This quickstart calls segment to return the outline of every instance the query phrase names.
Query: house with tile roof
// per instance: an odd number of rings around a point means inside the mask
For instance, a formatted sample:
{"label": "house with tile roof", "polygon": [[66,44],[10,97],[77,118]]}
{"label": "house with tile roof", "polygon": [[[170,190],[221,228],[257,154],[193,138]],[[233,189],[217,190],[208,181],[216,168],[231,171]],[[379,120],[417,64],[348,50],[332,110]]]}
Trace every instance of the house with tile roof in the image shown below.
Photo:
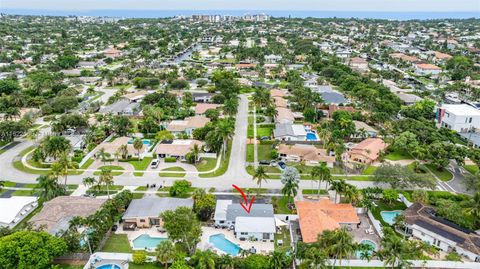
{"label": "house with tile roof", "polygon": [[175,135],[186,133],[187,135],[191,137],[194,130],[200,128],[204,127],[211,120],[204,116],[194,116],[192,117],[188,117],[183,120],[174,120],[169,123],[166,127],[166,129]]}
{"label": "house with tile roof", "polygon": [[456,251],[459,254],[473,261],[480,262],[480,235],[473,231],[466,229],[436,215],[435,213],[435,209],[417,202],[412,205],[403,212],[405,219],[405,223],[407,227],[407,234],[413,237],[421,240],[446,252]]}
{"label": "house with tile roof", "polygon": [[191,152],[196,144],[201,149],[204,144],[202,141],[194,140],[174,140],[172,141],[165,141],[157,145],[155,152],[159,159],[162,158],[168,158],[173,157],[178,159],[181,161],[186,161],[186,155]]}
{"label": "house with tile roof", "polygon": [[387,144],[383,140],[379,138],[367,138],[349,150],[347,154],[349,161],[354,162],[366,164],[371,164],[379,158],[381,152],[387,148]]}
{"label": "house with tile roof", "polygon": [[306,165],[317,165],[322,162],[326,163],[328,167],[333,167],[335,160],[335,156],[329,156],[326,150],[318,148],[313,145],[309,145],[299,144],[292,145],[280,144],[278,150],[279,157],[286,162],[305,162]]}
{"label": "house with tile roof", "polygon": [[316,242],[318,235],[327,230],[335,230],[341,228],[342,226],[355,225],[361,222],[352,204],[336,204],[327,199],[322,199],[318,201],[295,201],[302,239],[303,242],[308,243]]}
{"label": "house with tile roof", "polygon": [[435,76],[436,75],[440,74],[442,70],[441,68],[435,65],[431,64],[422,63],[420,64],[416,64],[415,67],[415,74],[422,76],[431,75]]}

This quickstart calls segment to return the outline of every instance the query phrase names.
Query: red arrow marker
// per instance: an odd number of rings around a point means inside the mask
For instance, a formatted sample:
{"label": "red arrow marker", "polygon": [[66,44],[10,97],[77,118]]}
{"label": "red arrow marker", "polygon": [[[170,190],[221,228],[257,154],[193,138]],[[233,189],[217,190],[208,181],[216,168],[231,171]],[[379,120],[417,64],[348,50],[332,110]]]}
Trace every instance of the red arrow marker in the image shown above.
{"label": "red arrow marker", "polygon": [[250,203],[248,200],[242,189],[237,186],[233,184],[232,183],[232,187],[233,187],[239,191],[242,196],[244,200],[244,203],[240,202],[240,204],[247,213],[250,213],[251,208],[254,202],[255,197],[254,195],[250,201]]}

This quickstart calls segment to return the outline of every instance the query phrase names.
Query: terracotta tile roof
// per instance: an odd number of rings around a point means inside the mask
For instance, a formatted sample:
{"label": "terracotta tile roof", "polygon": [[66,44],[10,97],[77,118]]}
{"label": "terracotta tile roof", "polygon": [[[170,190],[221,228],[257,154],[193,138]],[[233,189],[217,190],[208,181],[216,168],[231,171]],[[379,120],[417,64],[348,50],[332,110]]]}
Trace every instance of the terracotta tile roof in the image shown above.
{"label": "terracotta tile roof", "polygon": [[279,123],[288,122],[293,122],[295,119],[293,114],[291,110],[287,108],[281,107],[277,107],[276,110],[277,111],[277,115],[275,119],[275,121]]}
{"label": "terracotta tile roof", "polygon": [[317,236],[327,230],[334,230],[340,228],[340,224],[348,224],[350,223],[355,224],[360,222],[354,207],[350,204],[334,204],[328,199],[323,199],[319,201],[299,201],[295,202],[297,213],[299,217],[299,221],[303,242],[308,243],[312,243],[317,241]]}
{"label": "terracotta tile roof", "polygon": [[287,102],[284,98],[280,97],[273,97],[274,101],[276,107],[287,107]]}
{"label": "terracotta tile roof", "polygon": [[203,142],[196,140],[174,140],[171,144],[163,143],[157,145],[155,152],[157,154],[164,154],[178,156],[184,156],[192,150],[195,144],[199,146],[199,147],[203,146]]}
{"label": "terracotta tile roof", "polygon": [[448,54],[436,51],[434,53],[436,58],[441,59],[448,59],[452,58],[452,56]]}
{"label": "terracotta tile roof", "polygon": [[355,109],[353,107],[349,106],[339,106],[335,104],[330,104],[328,109],[330,118],[334,112],[338,110],[343,110],[349,112],[355,112]]}
{"label": "terracotta tile roof", "polygon": [[[97,150],[102,148],[106,151],[105,152],[110,154],[113,155],[119,150],[120,146],[125,145],[127,145],[127,149],[129,154],[132,155],[138,152],[133,146],[133,143],[127,143],[132,140],[133,140],[133,138],[127,137],[119,137],[112,140],[114,141],[108,142],[101,143],[101,144],[97,146]],[[145,152],[147,149],[147,147],[144,143],[140,152]]]}
{"label": "terracotta tile roof", "polygon": [[393,53],[389,55],[389,56],[395,59],[400,59],[404,61],[414,63],[414,62],[418,62],[420,60],[417,57],[413,56],[406,55],[402,53]]}
{"label": "terracotta tile roof", "polygon": [[382,139],[378,138],[367,138],[355,146],[349,153],[353,153],[361,155],[373,161],[377,159],[379,156],[380,152],[386,149],[387,145]]}
{"label": "terracotta tile roof", "polygon": [[441,68],[437,66],[430,64],[417,64],[416,67],[420,69],[429,70],[441,70]]}
{"label": "terracotta tile roof", "polygon": [[273,97],[283,97],[287,96],[287,92],[285,90],[279,89],[273,89],[271,90],[270,91],[270,96]]}
{"label": "terracotta tile roof", "polygon": [[256,64],[250,63],[245,63],[241,64],[236,64],[236,69],[252,68],[255,68],[256,66]]}
{"label": "terracotta tile roof", "polygon": [[209,109],[215,109],[219,107],[220,106],[219,104],[201,103],[197,103],[195,107],[195,114],[203,114]]}
{"label": "terracotta tile roof", "polygon": [[182,132],[186,130],[186,129],[193,128],[193,129],[197,128],[201,128],[205,126],[211,120],[204,116],[194,116],[192,117],[188,117],[183,120],[177,120],[171,121],[168,125],[166,129],[169,131],[174,132]]}

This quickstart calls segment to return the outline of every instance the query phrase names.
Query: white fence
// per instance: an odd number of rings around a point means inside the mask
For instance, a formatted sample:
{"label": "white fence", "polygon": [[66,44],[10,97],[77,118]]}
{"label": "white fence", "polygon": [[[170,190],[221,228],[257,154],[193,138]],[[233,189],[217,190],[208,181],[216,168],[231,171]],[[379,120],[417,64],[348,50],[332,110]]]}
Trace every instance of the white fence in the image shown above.
{"label": "white fence", "polygon": [[383,232],[381,222],[374,218],[374,217],[371,212],[372,211],[368,211],[367,215],[372,223],[377,233],[382,239],[383,237]]}

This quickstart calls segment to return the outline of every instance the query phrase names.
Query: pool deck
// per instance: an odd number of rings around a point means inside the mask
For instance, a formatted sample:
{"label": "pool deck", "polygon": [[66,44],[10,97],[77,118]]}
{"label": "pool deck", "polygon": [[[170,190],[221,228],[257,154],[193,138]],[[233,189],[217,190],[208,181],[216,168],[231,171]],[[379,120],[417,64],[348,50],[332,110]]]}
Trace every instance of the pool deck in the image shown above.
{"label": "pool deck", "polygon": [[[356,225],[351,225],[352,231],[349,232],[354,236],[354,241],[359,243],[360,242],[365,239],[375,242],[376,245],[377,243],[377,248],[380,244],[380,238],[373,227],[373,225],[366,214],[357,214],[360,219],[361,223],[358,229]],[[369,234],[365,232],[369,229],[373,230],[374,234]]]}
{"label": "pool deck", "polygon": [[247,241],[241,241],[235,238],[233,231],[229,231],[226,229],[218,229],[211,227],[202,227],[202,231],[201,242],[196,246],[203,250],[210,249],[219,254],[225,254],[224,252],[214,247],[209,241],[209,237],[212,235],[221,234],[225,235],[225,238],[234,243],[240,246],[243,250],[248,250],[252,248],[252,245],[256,249],[258,254],[266,254],[272,252],[274,249],[274,242]]}

